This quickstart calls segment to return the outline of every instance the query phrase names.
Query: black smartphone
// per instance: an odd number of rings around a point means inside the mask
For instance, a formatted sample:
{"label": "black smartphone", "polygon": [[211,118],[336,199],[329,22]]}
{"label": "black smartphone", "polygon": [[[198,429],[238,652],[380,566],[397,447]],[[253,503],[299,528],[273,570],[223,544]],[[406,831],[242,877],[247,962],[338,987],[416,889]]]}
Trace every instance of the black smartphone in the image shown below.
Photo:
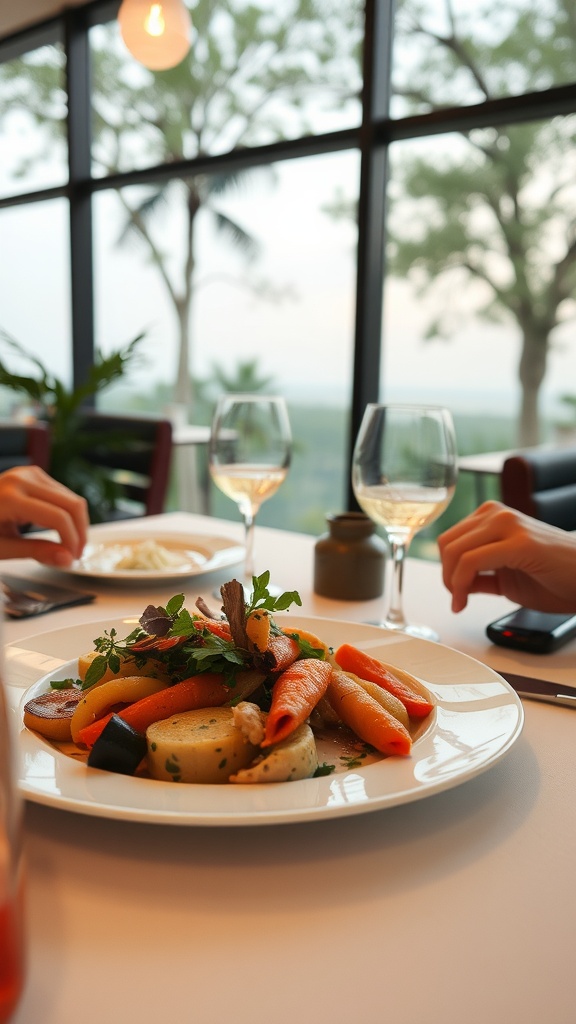
{"label": "black smartphone", "polygon": [[530,653],[549,653],[556,650],[576,636],[576,615],[545,613],[521,607],[514,611],[489,624],[486,630],[487,635],[492,642],[499,645],[526,651]]}

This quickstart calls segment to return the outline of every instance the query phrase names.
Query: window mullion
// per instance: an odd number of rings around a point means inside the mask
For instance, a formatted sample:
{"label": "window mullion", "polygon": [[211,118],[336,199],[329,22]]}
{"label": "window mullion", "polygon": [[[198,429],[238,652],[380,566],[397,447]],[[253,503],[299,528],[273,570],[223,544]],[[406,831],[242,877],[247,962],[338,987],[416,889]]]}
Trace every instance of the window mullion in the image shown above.
{"label": "window mullion", "polygon": [[74,384],[78,385],[85,380],[94,359],[93,227],[89,181],[91,173],[91,94],[89,38],[86,12],[79,8],[68,10],[65,15],[65,42],[67,63],[68,117],[67,121],[68,137],[70,219],[71,303]]}
{"label": "window mullion", "polygon": [[[377,123],[389,115],[390,77],[394,0],[366,0],[363,75],[363,113],[360,137],[361,163],[358,220],[358,245],[356,311],[353,382],[350,424],[348,466],[350,470],[354,443],[366,404],[378,399],[379,386],[384,267],[385,207],[388,158],[386,146],[377,142]],[[348,471],[347,508],[357,508]]]}

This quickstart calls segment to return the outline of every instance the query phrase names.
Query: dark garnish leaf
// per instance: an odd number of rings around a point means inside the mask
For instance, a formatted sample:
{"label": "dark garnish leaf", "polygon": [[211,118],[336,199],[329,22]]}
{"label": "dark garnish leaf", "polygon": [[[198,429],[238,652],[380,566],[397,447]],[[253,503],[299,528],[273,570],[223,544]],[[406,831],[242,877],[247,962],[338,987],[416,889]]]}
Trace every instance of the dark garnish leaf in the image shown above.
{"label": "dark garnish leaf", "polygon": [[172,624],[172,616],[167,613],[165,608],[148,605],[139,620],[141,626],[148,634],[156,636],[165,636],[169,631]]}
{"label": "dark garnish leaf", "polygon": [[335,765],[324,762],[322,765],[319,764],[316,769],[313,776],[315,778],[325,776],[332,774],[335,770]]}

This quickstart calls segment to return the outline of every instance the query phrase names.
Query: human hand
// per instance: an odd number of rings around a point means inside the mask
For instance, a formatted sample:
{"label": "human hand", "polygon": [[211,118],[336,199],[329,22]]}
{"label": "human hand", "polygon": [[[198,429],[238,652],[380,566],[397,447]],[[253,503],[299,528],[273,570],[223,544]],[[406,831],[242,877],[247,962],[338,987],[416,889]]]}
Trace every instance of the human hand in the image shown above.
{"label": "human hand", "polygon": [[452,611],[458,612],[465,608],[469,595],[476,593],[501,594],[519,605],[547,612],[576,612],[576,536],[531,518],[498,502],[489,501],[438,537],[445,585],[452,595]]}
{"label": "human hand", "polygon": [[[86,501],[52,478],[37,466],[17,466],[0,474],[0,559],[28,557],[49,565],[64,567],[80,556],[86,542],[89,520]],[[60,535],[60,542],[41,539],[34,534],[22,535],[19,528],[26,524],[54,530]]]}

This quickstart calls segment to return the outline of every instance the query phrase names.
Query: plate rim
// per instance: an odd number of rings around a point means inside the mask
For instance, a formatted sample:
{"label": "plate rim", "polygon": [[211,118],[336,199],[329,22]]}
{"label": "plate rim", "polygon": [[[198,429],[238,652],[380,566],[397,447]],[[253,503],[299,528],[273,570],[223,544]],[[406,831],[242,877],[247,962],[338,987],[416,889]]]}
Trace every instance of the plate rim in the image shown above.
{"label": "plate rim", "polygon": [[[98,771],[105,791],[112,777],[116,787],[129,793],[131,786],[153,786],[158,795],[155,808],[135,806],[119,799],[97,800],[88,796],[80,799],[65,792],[51,792],[31,783],[22,765],[39,754],[45,765],[52,759],[54,778],[58,774],[73,787],[78,771],[86,773],[86,766],[54,748],[22,725],[22,708],[32,689],[36,689],[58,675],[63,665],[41,676],[27,686],[7,686],[13,693],[12,710],[15,714],[21,765],[18,774],[18,787],[26,799],[55,808],[115,820],[187,826],[236,826],[273,825],[331,819],[376,811],[420,800],[465,783],[492,767],[506,755],[521,735],[524,723],[524,710],[521,700],[509,684],[491,667],[464,653],[440,644],[395,634],[393,640],[406,642],[409,650],[440,652],[444,657],[478,669],[485,679],[476,681],[475,686],[498,683],[500,700],[494,708],[514,707],[517,718],[501,741],[488,756],[473,760],[466,768],[425,784],[408,786],[355,801],[328,802],[332,793],[365,786],[371,781],[377,784],[376,772],[388,771],[403,777],[402,764],[419,765],[424,748],[428,751],[442,731],[437,719],[412,748],[419,757],[385,759],[374,764],[324,777],[280,784],[239,787],[217,786],[187,787],[152,780],[131,778]],[[294,794],[295,800],[280,801],[284,806],[230,810],[208,809],[206,805],[185,810],[165,803],[175,803],[168,794],[189,793],[199,798],[213,796],[218,804],[219,794],[233,792],[264,793],[264,803],[279,785],[283,793]],[[275,617],[284,624],[292,622],[319,634],[324,623],[337,630],[351,628],[360,632],[370,648],[386,646],[393,639],[378,627],[363,623],[317,616],[287,613]],[[28,636],[5,647],[26,653],[25,643],[41,643],[43,638],[60,631],[71,637],[81,629],[116,628],[134,615],[83,623]],[[458,705],[439,697],[436,690],[445,686],[423,678],[435,697],[437,710],[452,714],[451,727],[458,722]],[[323,796],[323,802],[306,805],[305,800],[297,801],[296,796],[312,785]],[[63,663],[75,662],[74,656]],[[361,646],[361,640],[349,641]]]}
{"label": "plate rim", "polygon": [[108,569],[99,570],[81,566],[79,559],[67,567],[63,567],[61,571],[74,577],[86,578],[109,582],[135,583],[139,582],[164,581],[201,576],[242,562],[245,554],[245,547],[241,542],[221,534],[208,534],[163,530],[145,532],[140,526],[131,531],[124,526],[107,525],[92,536],[89,529],[87,544],[110,543],[126,544],[142,542],[151,539],[166,543],[186,543],[191,549],[196,543],[199,548],[217,544],[210,558],[203,565],[182,570],[176,567],[159,570],[126,570],[116,571]]}

